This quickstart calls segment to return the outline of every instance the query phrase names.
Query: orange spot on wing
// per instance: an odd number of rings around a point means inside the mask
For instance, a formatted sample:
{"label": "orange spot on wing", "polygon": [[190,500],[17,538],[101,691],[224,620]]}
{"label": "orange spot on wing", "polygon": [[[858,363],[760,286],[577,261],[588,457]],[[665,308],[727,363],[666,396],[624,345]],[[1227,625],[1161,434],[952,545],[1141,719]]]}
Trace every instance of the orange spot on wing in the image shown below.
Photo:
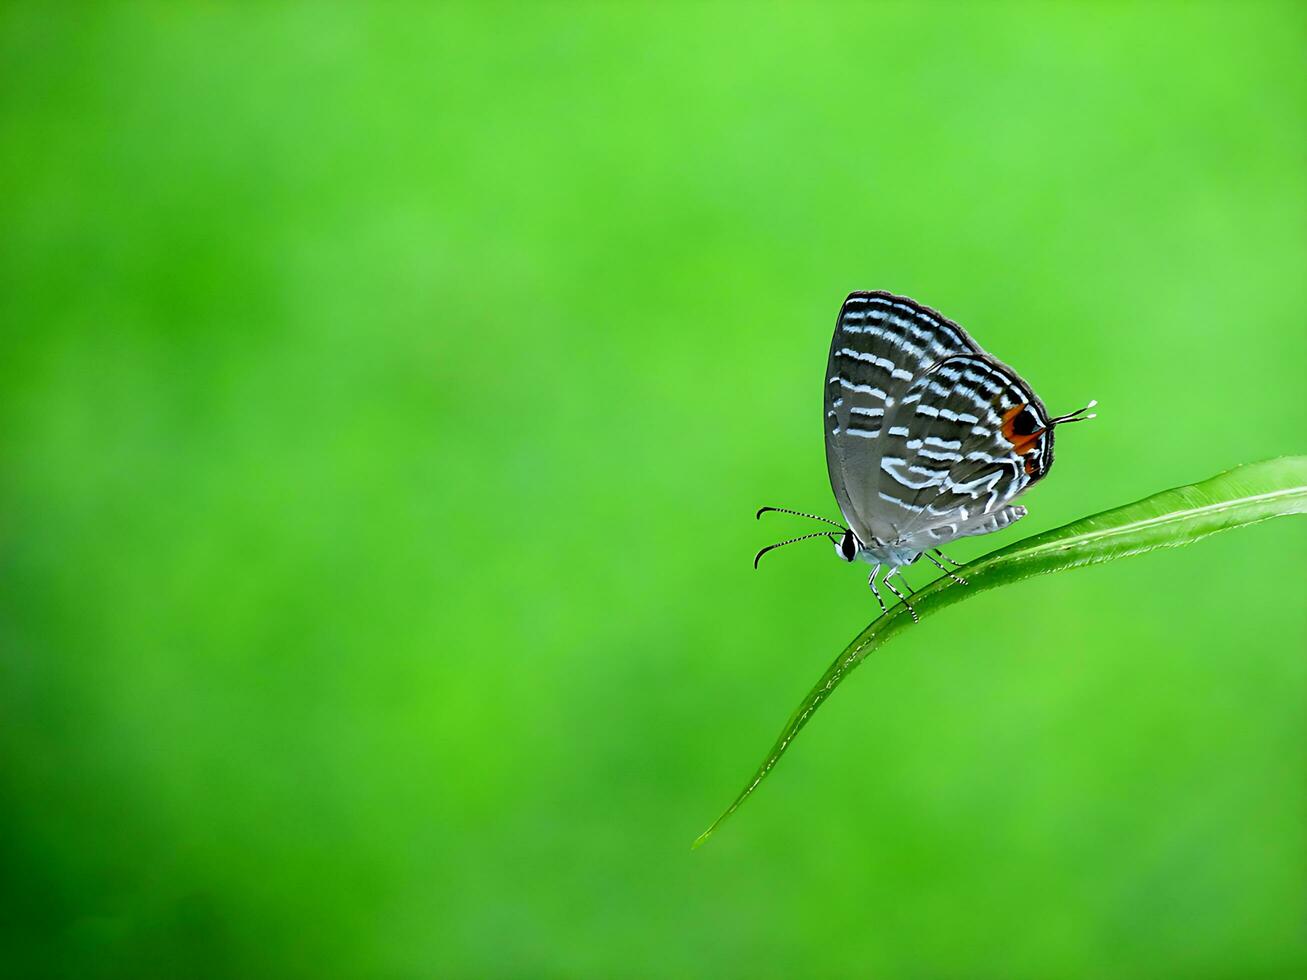
{"label": "orange spot on wing", "polygon": [[1001,429],[1002,436],[1011,444],[1014,451],[1019,455],[1026,455],[1036,450],[1046,429],[1041,428],[1030,434],[1022,435],[1016,433],[1015,426],[1016,420],[1026,408],[1026,403],[1016,406],[1004,413]]}

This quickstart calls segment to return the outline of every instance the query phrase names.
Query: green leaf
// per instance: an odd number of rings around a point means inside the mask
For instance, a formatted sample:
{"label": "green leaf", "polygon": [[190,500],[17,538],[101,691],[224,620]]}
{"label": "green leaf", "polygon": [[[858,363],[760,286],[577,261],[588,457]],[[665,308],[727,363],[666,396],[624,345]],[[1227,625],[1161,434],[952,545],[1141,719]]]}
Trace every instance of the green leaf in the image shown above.
{"label": "green leaf", "polygon": [[[973,561],[957,572],[970,583],[964,586],[944,576],[917,592],[911,601],[921,619],[976,594],[1038,575],[1102,562],[1189,543],[1226,529],[1253,524],[1274,517],[1307,512],[1307,457],[1298,455],[1244,465],[1199,483],[1171,489],[1028,538]],[[754,792],[820,706],[851,671],[883,643],[913,622],[901,603],[872,622],[839,655],[793,713],[763,763],[727,810],[694,843],[697,848]]]}

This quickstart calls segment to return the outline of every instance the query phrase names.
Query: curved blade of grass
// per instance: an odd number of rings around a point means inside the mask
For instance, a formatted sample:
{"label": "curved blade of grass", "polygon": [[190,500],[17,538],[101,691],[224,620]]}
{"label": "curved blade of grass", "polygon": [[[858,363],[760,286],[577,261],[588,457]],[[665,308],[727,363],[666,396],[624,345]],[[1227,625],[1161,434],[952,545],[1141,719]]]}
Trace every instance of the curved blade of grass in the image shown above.
{"label": "curved blade of grass", "polygon": [[[1196,484],[1174,488],[1024,539],[969,563],[957,572],[970,583],[965,587],[944,576],[917,592],[911,601],[922,619],[970,596],[1040,574],[1074,568],[1189,543],[1218,532],[1284,515],[1307,513],[1307,455],[1246,464]],[[763,763],[729,808],[694,842],[699,847],[758,787],[822,703],[854,668],[879,646],[912,622],[905,608],[898,603],[863,630],[834,661],[791,716]]]}

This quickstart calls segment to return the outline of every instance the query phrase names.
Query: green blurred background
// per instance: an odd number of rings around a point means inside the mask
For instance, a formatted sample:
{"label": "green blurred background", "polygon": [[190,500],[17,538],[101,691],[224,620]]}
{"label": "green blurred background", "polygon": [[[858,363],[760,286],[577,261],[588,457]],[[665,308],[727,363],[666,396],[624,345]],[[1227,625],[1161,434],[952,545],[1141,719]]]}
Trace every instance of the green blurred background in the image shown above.
{"label": "green blurred background", "polygon": [[1300,5],[932,5],[622,5],[5,7],[0,16],[0,301],[6,341],[0,407],[0,969],[13,976],[334,977],[1273,977],[1307,973],[1307,617],[1303,600],[1307,521],[1277,521],[1185,549],[1000,589],[928,621],[858,671],[751,802],[700,852],[688,845],[739,789],[806,688],[875,611],[864,576],[806,543],[751,569],[753,550],[806,524],[752,520],[761,503],[835,511],[820,440],[821,377],[835,311],[851,288],[889,288],[940,308],[1026,376],[1055,411],[1100,399],[1100,418],[1059,438],[1059,462],[1016,529],[955,547],[964,559],[1062,522],[1248,461],[1307,448],[1307,9]]}

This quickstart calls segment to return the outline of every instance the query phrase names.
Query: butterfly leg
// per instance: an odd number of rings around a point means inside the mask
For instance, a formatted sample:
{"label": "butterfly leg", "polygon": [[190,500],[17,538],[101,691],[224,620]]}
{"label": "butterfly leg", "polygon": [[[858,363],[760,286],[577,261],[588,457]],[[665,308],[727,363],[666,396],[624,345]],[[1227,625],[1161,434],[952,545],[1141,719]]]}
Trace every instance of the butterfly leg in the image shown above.
{"label": "butterfly leg", "polygon": [[880,593],[877,588],[875,579],[881,567],[880,565],[874,565],[869,577],[868,584],[873,594],[877,600],[883,613],[887,612],[887,607]]}
{"label": "butterfly leg", "polygon": [[899,567],[895,571],[898,577],[900,586],[906,591],[910,597],[916,594],[916,590],[907,582],[903,567]]}
{"label": "butterfly leg", "polygon": [[936,548],[932,549],[936,555],[954,566],[960,567],[963,563],[957,561],[943,553],[941,549]]}
{"label": "butterfly leg", "polygon": [[902,594],[895,587],[891,580],[892,570],[891,573],[883,577],[882,581],[907,609],[912,617],[914,623],[920,622],[914,608]]}
{"label": "butterfly leg", "polygon": [[[928,552],[925,555],[928,559],[945,573],[949,577],[960,584],[967,585],[968,583],[966,579],[955,574]],[[951,558],[946,560],[952,561]]]}

